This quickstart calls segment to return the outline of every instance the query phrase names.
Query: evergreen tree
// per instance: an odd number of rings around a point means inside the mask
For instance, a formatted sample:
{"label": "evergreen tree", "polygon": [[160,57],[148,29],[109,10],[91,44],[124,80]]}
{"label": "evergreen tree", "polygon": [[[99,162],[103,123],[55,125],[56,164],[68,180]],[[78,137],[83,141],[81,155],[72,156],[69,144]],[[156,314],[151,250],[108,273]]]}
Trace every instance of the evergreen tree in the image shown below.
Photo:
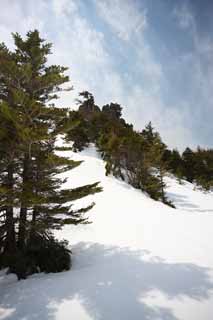
{"label": "evergreen tree", "polygon": [[93,118],[94,114],[100,112],[100,109],[95,103],[93,95],[89,92],[88,91],[84,91],[79,93],[80,99],[77,100],[77,102],[79,106],[79,112],[86,120],[90,120]]}
{"label": "evergreen tree", "polygon": [[173,149],[171,152],[169,149],[169,155],[168,152],[166,156],[166,154],[164,154],[164,158],[167,163],[168,163],[168,167],[171,172],[175,175],[176,175],[180,182],[184,175],[184,166],[182,158],[178,150],[177,149]]}
{"label": "evergreen tree", "polygon": [[115,119],[119,120],[121,118],[122,112],[122,107],[117,103],[109,103],[111,104],[107,104],[102,107],[102,112],[108,116],[109,117],[113,119]]}
{"label": "evergreen tree", "polygon": [[112,174],[116,177],[126,181],[136,188],[146,192],[153,198],[157,200],[159,199],[168,204],[170,204],[166,198],[164,190],[165,186],[163,178],[168,168],[164,155],[166,148],[160,137],[159,133],[155,131],[150,122],[141,133],[134,131],[133,126],[128,124],[121,117],[121,106],[116,103],[111,103],[103,106],[102,110],[90,112],[90,115],[88,119],[88,109],[92,110],[91,106],[95,104],[93,96],[87,92],[80,93],[84,96],[85,101],[82,100],[78,111],[74,112],[74,117],[79,121],[76,127],[70,129],[67,134],[67,141],[71,140],[75,149],[81,150],[91,142],[95,143],[102,157],[106,163],[106,175]]}
{"label": "evergreen tree", "polygon": [[90,129],[90,124],[87,122],[79,111],[71,111],[69,114],[69,120],[68,122],[69,126],[66,133],[66,140],[67,142],[72,141],[73,143],[72,148],[74,152],[81,151],[86,147],[87,147],[90,141],[91,141],[90,136],[89,127]]}
{"label": "evergreen tree", "polygon": [[14,174],[20,171],[18,157],[20,153],[19,142],[20,144],[20,137],[18,127],[15,125],[17,116],[15,108],[14,95],[14,89],[16,85],[14,79],[19,77],[17,68],[15,64],[13,55],[4,44],[0,44],[0,215],[1,219],[0,228],[0,254],[5,255],[13,255],[16,249],[15,228],[14,207],[16,203],[17,185],[16,186],[17,176]]}
{"label": "evergreen tree", "polygon": [[183,173],[186,178],[189,182],[193,182],[194,178],[195,178],[194,171],[195,163],[195,159],[193,151],[189,148],[187,147],[184,151],[182,155],[183,163]]}
{"label": "evergreen tree", "polygon": [[[45,42],[41,39],[37,30],[27,33],[26,41],[18,34],[13,34],[15,45],[15,52],[11,52],[2,44],[0,48],[0,71],[1,87],[0,122],[3,128],[0,132],[0,152],[2,156],[0,163],[1,198],[0,209],[3,215],[0,228],[1,234],[0,251],[4,260],[1,264],[8,264],[12,270],[16,272],[20,278],[25,277],[26,273],[33,272],[32,264],[37,265],[42,262],[37,260],[41,249],[47,247],[50,240],[52,250],[64,247],[52,238],[51,230],[62,226],[66,223],[84,223],[88,220],[82,215],[94,205],[76,211],[72,209],[71,202],[87,195],[102,191],[97,183],[71,190],[61,190],[62,181],[56,175],[71,169],[79,164],[55,154],[55,140],[58,133],[63,132],[68,110],[59,108],[52,104],[52,100],[58,98],[58,93],[62,90],[60,86],[70,80],[64,73],[67,69],[58,65],[47,66],[47,58],[51,51],[51,44]],[[29,246],[31,249],[32,243],[37,244],[37,251],[29,254]],[[5,253],[13,259],[11,263],[4,259]],[[13,209],[19,210],[19,216],[14,218]],[[12,256],[10,246],[17,254]],[[52,271],[57,271],[61,268],[57,265]],[[69,256],[65,249],[63,257]],[[11,158],[9,150],[13,150]],[[18,234],[14,233],[17,228]]]}
{"label": "evergreen tree", "polygon": [[161,139],[158,132],[154,131],[154,127],[152,125],[151,120],[145,127],[142,131],[141,134],[146,142],[148,146],[152,146],[154,143],[161,142],[162,144]]}

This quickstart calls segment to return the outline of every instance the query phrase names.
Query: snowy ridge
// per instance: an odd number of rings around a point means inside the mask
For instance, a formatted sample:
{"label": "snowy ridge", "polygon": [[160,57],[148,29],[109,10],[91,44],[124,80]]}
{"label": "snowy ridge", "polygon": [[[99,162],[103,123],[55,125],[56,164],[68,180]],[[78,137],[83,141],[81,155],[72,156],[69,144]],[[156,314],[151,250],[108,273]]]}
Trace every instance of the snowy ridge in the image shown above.
{"label": "snowy ridge", "polygon": [[60,238],[69,239],[73,254],[73,266],[70,271],[57,274],[40,274],[32,276],[24,281],[17,282],[13,275],[5,276],[3,272],[0,273],[0,319],[17,319],[28,320],[32,319],[71,320],[140,320],[213,320],[213,193],[206,194],[198,190],[194,190],[194,186],[189,183],[180,184],[173,178],[167,177],[167,195],[173,202],[177,209],[171,208],[159,202],[155,201],[129,185],[114,178],[105,176],[104,163],[93,146],[77,154],[70,151],[63,152],[75,160],[85,160],[80,166],[69,172],[69,177],[66,187],[72,187],[99,181],[104,189],[102,193],[79,200],[79,205],[85,205],[92,201],[96,201],[96,205],[89,214],[92,224],[77,227],[67,226],[56,235]]}

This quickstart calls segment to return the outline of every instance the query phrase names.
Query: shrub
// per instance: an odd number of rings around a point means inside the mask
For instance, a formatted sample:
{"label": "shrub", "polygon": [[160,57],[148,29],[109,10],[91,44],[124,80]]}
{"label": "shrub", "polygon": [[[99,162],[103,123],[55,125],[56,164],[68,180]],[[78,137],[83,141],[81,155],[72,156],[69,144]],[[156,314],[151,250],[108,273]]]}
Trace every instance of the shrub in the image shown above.
{"label": "shrub", "polygon": [[19,280],[22,279],[26,279],[27,276],[33,274],[33,273],[44,272],[48,273],[53,272],[58,272],[62,271],[69,270],[71,266],[71,251],[67,247],[67,241],[59,241],[55,239],[51,236],[47,238],[37,236],[27,242],[24,250],[20,251],[20,249],[14,256],[10,258],[9,265],[9,271],[16,274]]}

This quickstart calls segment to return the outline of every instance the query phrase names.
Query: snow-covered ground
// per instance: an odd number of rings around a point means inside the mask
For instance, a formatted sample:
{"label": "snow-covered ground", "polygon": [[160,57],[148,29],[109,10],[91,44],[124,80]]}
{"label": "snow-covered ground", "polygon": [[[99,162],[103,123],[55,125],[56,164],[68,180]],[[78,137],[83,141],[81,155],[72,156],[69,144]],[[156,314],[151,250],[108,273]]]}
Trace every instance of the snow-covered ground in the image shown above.
{"label": "snow-covered ground", "polygon": [[100,181],[103,188],[103,192],[79,201],[80,206],[94,200],[97,204],[89,213],[92,224],[76,227],[68,226],[56,234],[60,238],[69,239],[73,254],[72,258],[73,264],[71,271],[55,274],[42,274],[34,275],[25,280],[18,282],[14,275],[5,276],[4,272],[0,272],[0,319],[45,320],[149,320],[213,320],[213,195],[194,190],[194,186],[189,183],[180,184],[173,178],[166,178],[168,186],[167,190],[168,196],[178,209],[173,209],[153,200],[127,184],[112,177],[105,177],[104,163],[95,151],[93,146],[81,153],[75,154],[69,151],[65,153],[75,159],[85,160],[80,166],[70,172],[66,187],[75,186]]}

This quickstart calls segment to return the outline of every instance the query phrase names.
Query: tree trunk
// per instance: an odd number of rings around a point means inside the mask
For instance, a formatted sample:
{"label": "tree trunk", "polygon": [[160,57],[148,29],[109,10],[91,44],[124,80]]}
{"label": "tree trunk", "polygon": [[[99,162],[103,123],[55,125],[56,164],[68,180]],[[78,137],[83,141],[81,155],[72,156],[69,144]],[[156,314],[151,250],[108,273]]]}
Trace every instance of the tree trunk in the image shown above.
{"label": "tree trunk", "polygon": [[13,198],[12,200],[13,195],[12,194],[14,181],[13,180],[13,165],[11,164],[9,164],[7,170],[8,187],[9,191],[8,202],[9,204],[6,209],[6,220],[5,224],[6,228],[6,236],[4,248],[4,253],[9,254],[13,254],[16,250],[16,246],[15,227],[14,221],[13,204],[12,206]]}
{"label": "tree trunk", "polygon": [[36,207],[34,207],[32,217],[30,232],[30,238],[32,242],[36,237],[36,220],[38,212],[38,208]]}
{"label": "tree trunk", "polygon": [[28,209],[26,196],[26,192],[29,186],[29,184],[28,183],[30,178],[29,177],[30,172],[29,168],[30,160],[28,153],[25,157],[23,165],[23,175],[22,179],[23,187],[22,186],[23,197],[20,211],[19,224],[18,243],[18,245],[19,249],[23,249],[26,241],[27,221],[27,215]]}
{"label": "tree trunk", "polygon": [[161,167],[160,170],[160,178],[161,192],[162,200],[164,203],[166,199],[165,195],[164,186],[163,175],[163,171]]}

